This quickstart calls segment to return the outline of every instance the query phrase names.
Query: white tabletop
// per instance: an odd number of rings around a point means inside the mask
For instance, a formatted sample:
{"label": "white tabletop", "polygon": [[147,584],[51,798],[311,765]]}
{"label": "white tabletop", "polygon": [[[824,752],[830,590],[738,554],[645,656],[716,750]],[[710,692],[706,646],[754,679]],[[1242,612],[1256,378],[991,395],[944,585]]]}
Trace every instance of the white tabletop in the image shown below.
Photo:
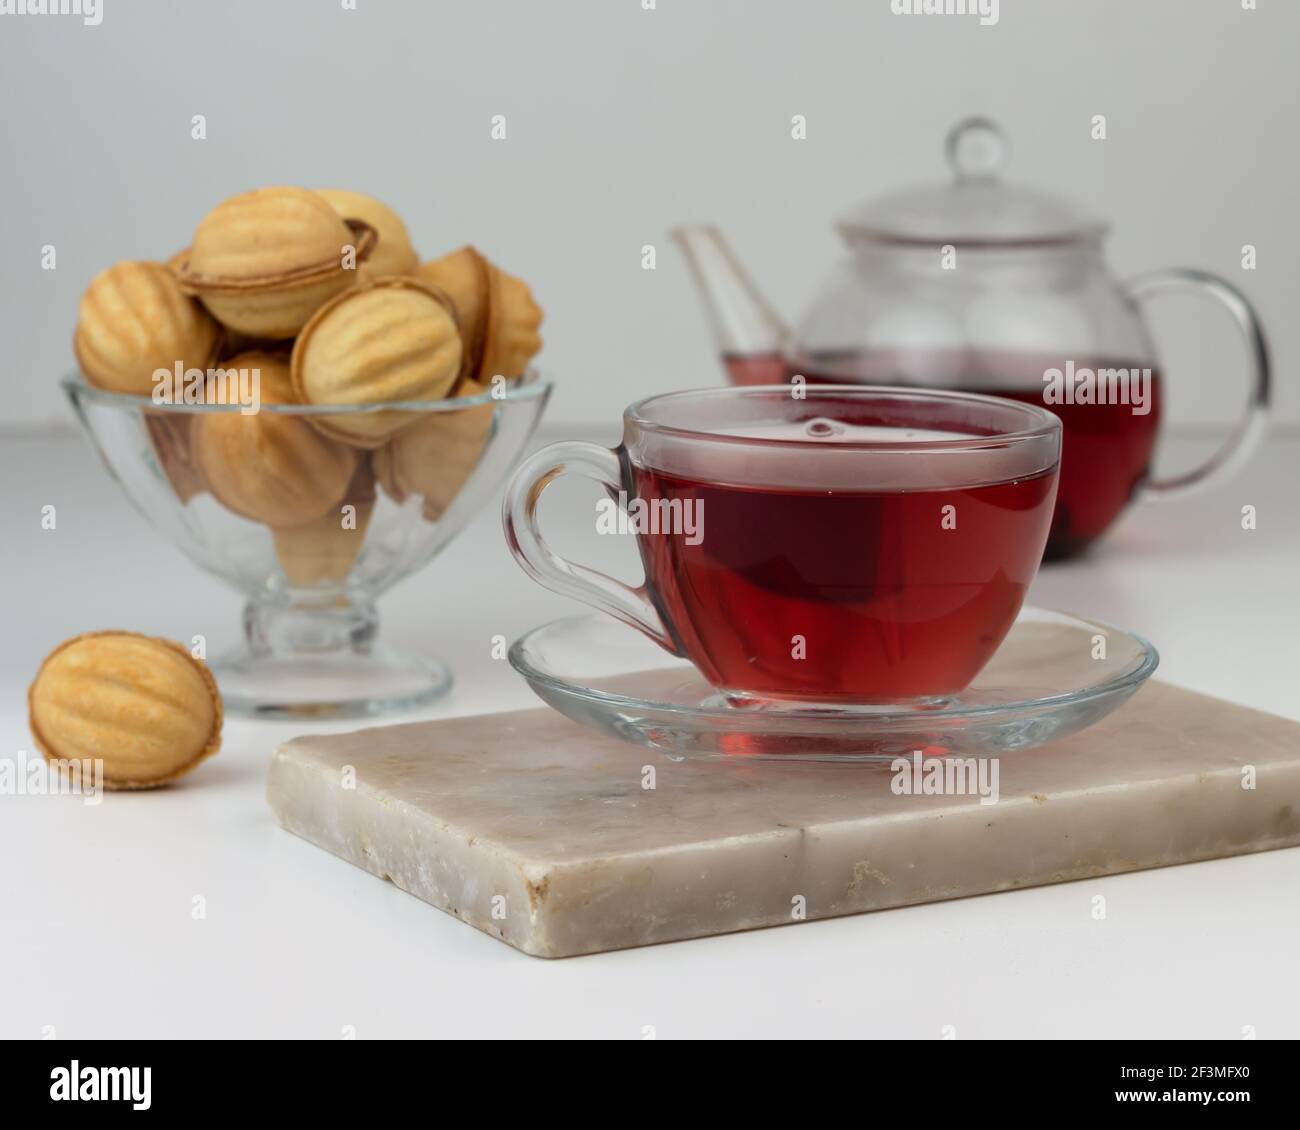
{"label": "white tabletop", "polygon": [[[229,720],[221,753],[175,789],[113,796],[95,808],[71,798],[0,796],[0,966],[0,1037],[337,1036],[864,1037],[1152,1037],[1300,1037],[1300,851],[1291,850],[557,962],[529,958],[276,827],[263,798],[268,751],[304,726]],[[1149,637],[1163,654],[1159,678],[1300,720],[1296,654],[1300,615],[1300,437],[1274,438],[1236,482],[1189,500],[1134,508],[1091,559],[1043,570],[1030,600],[1129,627]],[[45,652],[68,635],[113,626],[184,639],[202,631],[214,653],[238,639],[241,598],[195,568],[130,508],[79,436],[0,439],[0,485],[7,542],[0,564],[7,598],[0,664],[4,758],[30,748],[24,691]],[[458,685],[438,707],[399,720],[531,707],[538,703],[491,645],[577,607],[533,586],[508,557],[495,509],[488,510],[434,564],[380,600],[387,642],[436,654],[454,665]],[[562,483],[542,507],[556,546],[635,575],[633,548],[593,534],[593,491]],[[41,529],[41,506],[57,506],[57,529]],[[1258,529],[1242,530],[1242,506],[1257,508]],[[1174,462],[1197,446],[1188,439],[1171,445]],[[1106,919],[1093,919],[1094,895],[1106,896]],[[205,899],[206,918],[192,917],[195,896]]]}

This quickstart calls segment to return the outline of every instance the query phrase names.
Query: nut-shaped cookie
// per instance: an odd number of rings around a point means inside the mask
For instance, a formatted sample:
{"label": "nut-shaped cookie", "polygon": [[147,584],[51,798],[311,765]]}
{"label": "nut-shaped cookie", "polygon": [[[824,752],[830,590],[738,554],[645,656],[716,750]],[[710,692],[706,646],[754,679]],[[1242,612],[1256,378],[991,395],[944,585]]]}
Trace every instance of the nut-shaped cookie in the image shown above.
{"label": "nut-shaped cookie", "polygon": [[541,348],[542,340],[538,332],[543,316],[528,287],[522,280],[494,267],[490,273],[487,318],[482,359],[478,375],[480,380],[489,381],[498,374],[512,380],[523,375],[532,359]]}
{"label": "nut-shaped cookie", "polygon": [[[242,516],[270,526],[293,526],[320,518],[342,498],[357,468],[357,452],[316,430],[305,416],[281,413],[264,408],[251,416],[236,410],[208,411],[196,416],[191,435],[195,460],[213,496],[226,508]],[[292,404],[293,398],[287,363],[281,354],[245,353],[225,363],[227,368],[259,368],[259,392],[262,405]]]}
{"label": "nut-shaped cookie", "polygon": [[192,430],[194,422],[198,417],[191,413],[145,410],[145,425],[159,465],[183,505],[207,489],[205,478],[195,459],[192,441]]}
{"label": "nut-shaped cookie", "polygon": [[116,392],[142,396],[151,396],[155,385],[152,374],[161,368],[171,373],[178,362],[185,368],[206,368],[217,351],[221,328],[200,304],[183,293],[172,273],[161,263],[123,260],[99,274],[82,295],[73,345],[79,366],[91,384]]}
{"label": "nut-shaped cookie", "polygon": [[448,295],[457,311],[465,354],[463,370],[468,377],[476,378],[480,371],[487,320],[491,265],[474,247],[467,245],[440,258],[420,264],[412,273],[417,278],[432,284]]}
{"label": "nut-shaped cookie", "polygon": [[[496,403],[489,401],[459,409],[424,413],[418,421],[395,435],[371,457],[375,475],[386,493],[400,504],[411,494],[422,497],[422,515],[429,521],[436,521],[456,498],[475,469],[488,444]],[[486,386],[466,380],[458,391],[458,397],[472,397],[486,394]]]}
{"label": "nut-shaped cookie", "polygon": [[[365,405],[396,401],[427,401],[440,399],[450,391],[459,376],[462,362],[462,343],[453,307],[448,297],[427,284],[408,278],[386,278],[341,294],[316,313],[295,342],[291,361],[294,392],[301,403],[317,405]],[[314,416],[311,422],[323,432],[360,447],[375,448],[413,419],[411,413],[391,410]]]}
{"label": "nut-shaped cookie", "polygon": [[194,232],[185,273],[201,278],[212,278],[230,282],[266,280],[315,269],[339,261],[342,246],[350,242],[351,230],[329,203],[317,193],[299,187],[281,186],[252,190],[223,200],[205,216]]}
{"label": "nut-shaped cookie", "polygon": [[342,500],[319,518],[299,525],[273,528],[272,535],[276,555],[286,579],[296,588],[315,588],[341,585],[347,578],[361,551],[375,502],[375,487],[369,459],[363,456]]}
{"label": "nut-shaped cookie", "polygon": [[349,225],[322,196],[296,187],[271,187],[244,193],[223,201],[199,223],[188,256],[176,271],[183,289],[196,295],[222,324],[251,337],[273,339],[293,337],[323,302],[358,282],[358,270],[375,247],[376,231],[361,220]]}
{"label": "nut-shaped cookie", "polygon": [[155,787],[183,775],[220,748],[222,705],[216,683],[206,665],[175,642],[122,631],[106,631],[77,636],[56,648],[45,660],[28,692],[30,728],[37,747],[47,760],[100,760],[103,764],[103,781],[106,788],[135,789]]}
{"label": "nut-shaped cookie", "polygon": [[492,263],[469,245],[440,258],[420,264],[413,273],[414,277],[432,283],[449,295],[458,311],[466,353],[466,361],[463,371],[466,377],[486,382],[499,375],[511,379],[522,376],[531,360],[543,345],[538,331],[544,314],[525,283]]}
{"label": "nut-shaped cookie", "polygon": [[377,243],[361,270],[361,281],[392,275],[408,274],[416,267],[418,257],[412,245],[406,225],[398,214],[379,200],[362,193],[340,189],[319,189],[316,193],[329,202],[339,216],[347,220],[360,220],[374,228],[377,234]]}

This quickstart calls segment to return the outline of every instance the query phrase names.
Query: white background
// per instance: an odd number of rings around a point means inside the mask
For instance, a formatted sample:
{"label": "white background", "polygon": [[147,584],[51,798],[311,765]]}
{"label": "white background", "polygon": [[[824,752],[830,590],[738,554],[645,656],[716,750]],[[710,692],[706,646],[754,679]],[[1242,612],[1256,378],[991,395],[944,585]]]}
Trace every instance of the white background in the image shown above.
{"label": "white background", "polygon": [[[358,0],[356,12],[333,0],[109,0],[98,28],[64,17],[0,16],[0,329],[5,346],[7,422],[67,420],[54,381],[68,368],[77,297],[92,275],[119,258],[164,257],[186,245],[202,214],[229,193],[278,182],[372,191],[401,210],[426,257],[472,240],[530,282],[547,312],[543,361],[561,381],[552,421],[605,423],[638,396],[719,380],[702,319],[666,229],[685,220],[719,221],[778,306],[793,316],[840,254],[831,217],[868,195],[948,176],[940,148],[948,126],[971,112],[999,118],[1013,143],[1011,176],[1065,193],[1114,223],[1111,260],[1121,276],[1173,265],[1223,272],[1256,299],[1276,347],[1282,417],[1300,421],[1300,395],[1286,378],[1300,346],[1296,135],[1300,132],[1300,3],[1266,0],[1252,13],[1230,0],[1003,0],[997,25],[980,28],[977,18],[892,16],[887,0],[669,0],[646,12],[638,0]],[[1176,422],[1217,422],[1244,398],[1238,347],[1224,315],[1170,298],[1155,322]],[[1258,271],[1240,270],[1242,244],[1259,247]],[[1109,140],[1090,140],[1090,118],[1107,114]],[[791,115],[807,116],[808,140],[790,140]],[[190,139],[192,114],[207,115],[207,141]],[[40,270],[42,245],[56,245],[58,270]],[[641,270],[641,247],[658,246],[658,270]],[[492,115],[507,116],[507,140],[490,140]]]}

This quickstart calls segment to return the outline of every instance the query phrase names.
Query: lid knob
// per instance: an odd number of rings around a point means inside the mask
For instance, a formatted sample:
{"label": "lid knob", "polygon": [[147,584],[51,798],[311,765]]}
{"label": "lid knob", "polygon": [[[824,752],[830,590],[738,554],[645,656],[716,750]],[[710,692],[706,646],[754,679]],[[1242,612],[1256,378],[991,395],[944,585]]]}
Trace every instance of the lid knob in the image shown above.
{"label": "lid knob", "polygon": [[999,126],[989,117],[973,116],[956,123],[949,131],[945,144],[947,161],[957,179],[963,181],[996,179],[1005,167],[1009,153],[1009,144]]}

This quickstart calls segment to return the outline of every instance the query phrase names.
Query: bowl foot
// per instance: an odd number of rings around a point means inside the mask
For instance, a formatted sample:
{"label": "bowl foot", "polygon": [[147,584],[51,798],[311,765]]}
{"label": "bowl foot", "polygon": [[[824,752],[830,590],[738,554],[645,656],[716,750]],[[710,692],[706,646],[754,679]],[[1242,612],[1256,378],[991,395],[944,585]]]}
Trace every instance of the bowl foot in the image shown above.
{"label": "bowl foot", "polygon": [[450,670],[439,662],[373,645],[367,653],[348,651],[320,654],[258,653],[246,647],[220,657],[212,666],[220,686],[226,710],[232,714],[265,718],[343,718],[371,716],[414,708],[436,700],[449,690],[453,682]]}
{"label": "bowl foot", "polygon": [[343,595],[321,594],[312,602],[296,604],[274,599],[251,600],[244,609],[245,643],[212,663],[228,713],[265,718],[345,718],[374,716],[423,706],[445,694],[453,684],[450,670],[440,662],[386,648],[377,642],[378,617],[372,602]]}

